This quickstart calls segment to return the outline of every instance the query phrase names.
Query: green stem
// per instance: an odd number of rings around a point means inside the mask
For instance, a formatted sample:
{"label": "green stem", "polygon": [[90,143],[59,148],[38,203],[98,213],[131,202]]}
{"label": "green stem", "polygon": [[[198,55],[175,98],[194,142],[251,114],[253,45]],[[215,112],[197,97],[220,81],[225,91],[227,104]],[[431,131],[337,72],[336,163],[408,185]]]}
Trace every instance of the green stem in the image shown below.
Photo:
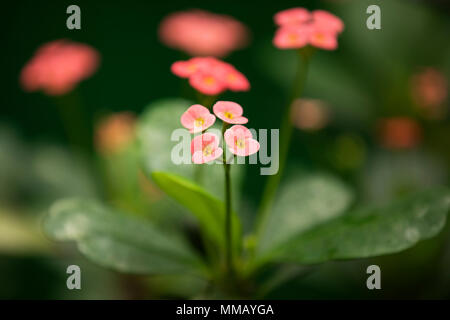
{"label": "green stem", "polygon": [[[225,174],[225,251],[225,259],[226,271],[230,276],[233,272],[232,241],[232,228],[231,209],[232,205],[231,194],[231,180],[230,171],[231,167],[226,158],[226,147],[224,139],[223,139],[223,162]],[[224,134],[227,127],[227,125],[224,121],[222,131],[222,138]]]}
{"label": "green stem", "polygon": [[270,209],[284,171],[287,159],[288,153],[293,131],[293,125],[291,119],[291,107],[294,100],[299,98],[303,91],[307,76],[309,61],[313,51],[312,47],[307,47],[298,51],[299,62],[292,92],[289,103],[285,108],[280,129],[280,141],[279,164],[279,169],[277,173],[269,177],[264,190],[257,218],[256,231],[257,239],[266,222],[267,216]]}
{"label": "green stem", "polygon": [[211,96],[203,94],[197,91],[197,99],[201,105],[211,110],[214,102],[218,97],[219,96]]}
{"label": "green stem", "polygon": [[83,108],[76,90],[73,91],[63,96],[57,97],[55,99],[58,111],[62,120],[69,141],[75,149],[80,149],[83,151],[91,151],[92,146],[91,131],[90,123],[87,123]]}

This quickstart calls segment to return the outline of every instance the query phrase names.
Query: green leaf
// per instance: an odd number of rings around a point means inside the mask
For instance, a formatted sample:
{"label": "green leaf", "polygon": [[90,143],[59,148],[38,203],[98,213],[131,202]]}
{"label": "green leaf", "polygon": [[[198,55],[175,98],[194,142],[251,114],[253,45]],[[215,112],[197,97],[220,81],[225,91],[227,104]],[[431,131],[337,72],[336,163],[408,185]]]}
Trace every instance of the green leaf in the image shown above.
{"label": "green leaf", "polygon": [[163,234],[147,221],[114,211],[96,202],[79,199],[64,199],[54,204],[44,222],[45,231],[51,237],[57,240],[73,240],[77,242],[79,250],[89,258],[101,265],[125,272],[143,274],[154,274],[187,273],[200,274],[204,272],[204,267],[201,261],[191,248],[180,239]]}
{"label": "green leaf", "polygon": [[[193,166],[185,164],[176,165],[171,158],[171,154],[173,147],[179,142],[175,141],[171,141],[173,131],[177,129],[183,129],[180,122],[180,117],[193,103],[187,100],[181,99],[163,99],[150,104],[146,108],[138,123],[137,133],[142,158],[145,170],[149,173],[156,171],[168,171],[176,173],[190,179],[193,179]],[[189,147],[188,152],[191,152]]]}
{"label": "green leaf", "polygon": [[296,174],[281,188],[274,205],[262,228],[258,245],[258,252],[261,254],[270,251],[288,241],[293,237],[319,224],[334,218],[341,214],[346,210],[353,198],[352,192],[341,182],[330,176],[322,174],[310,175],[300,175]]}
{"label": "green leaf", "polygon": [[306,264],[323,262],[329,260],[363,258],[399,252],[413,246],[421,240],[435,236],[444,226],[450,205],[450,191],[445,189],[429,190],[392,203],[380,208],[363,208],[344,215],[334,220],[315,227],[295,237],[278,250],[272,258],[278,261],[288,261]]}
{"label": "green leaf", "polygon": [[[184,131],[187,137],[192,138],[193,136],[187,130],[183,128],[180,122],[181,115],[194,103],[190,101],[181,99],[162,99],[148,105],[139,120],[138,125],[137,133],[144,170],[149,174],[155,171],[162,171],[171,172],[195,182],[195,177],[199,172],[202,177],[201,181],[196,181],[196,183],[203,187],[216,197],[223,198],[224,194],[224,183],[217,183],[224,180],[223,166],[220,164],[196,165],[191,163],[187,164],[175,164],[172,158],[172,152],[178,155],[178,151],[173,148],[182,142],[181,138],[176,136],[172,136],[176,129],[179,133]],[[231,171],[233,196],[237,204],[243,170],[241,165],[234,165]],[[189,161],[191,157],[190,150],[190,140],[187,140],[186,148],[187,158]],[[215,127],[220,133],[220,128]]]}
{"label": "green leaf", "polygon": [[[195,184],[179,176],[170,173],[162,172],[153,172],[152,177],[156,184],[169,195],[175,199],[179,203],[190,210],[197,220],[201,228],[207,237],[221,248],[225,249],[225,236],[224,232],[225,226],[225,208],[224,203],[211,195],[202,188]],[[232,231],[233,247],[235,251],[239,250],[241,235],[241,229],[240,222],[234,210],[232,213]]]}

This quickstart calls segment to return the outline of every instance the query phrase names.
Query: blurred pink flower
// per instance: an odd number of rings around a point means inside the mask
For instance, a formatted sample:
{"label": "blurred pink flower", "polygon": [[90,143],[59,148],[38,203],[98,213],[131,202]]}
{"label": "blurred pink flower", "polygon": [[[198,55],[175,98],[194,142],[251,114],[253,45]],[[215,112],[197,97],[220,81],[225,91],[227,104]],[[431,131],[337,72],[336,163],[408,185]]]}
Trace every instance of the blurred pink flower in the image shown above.
{"label": "blurred pink flower", "polygon": [[337,38],[338,34],[343,31],[344,25],[341,19],[332,14],[322,10],[317,10],[310,13],[305,8],[294,8],[279,12],[274,17],[275,22],[279,27],[273,40],[274,45],[281,49],[294,49],[301,48],[308,45],[327,50],[334,50],[338,47]]}
{"label": "blurred pink flower", "polygon": [[20,81],[23,89],[30,92],[40,90],[44,91],[47,95],[61,95],[69,92],[81,81],[91,76],[97,69],[99,62],[99,54],[95,49],[87,45],[66,40],[57,40],[45,44],[38,49],[30,61],[23,67],[20,77]]}
{"label": "blurred pink flower", "polygon": [[136,117],[132,112],[122,112],[113,114],[103,119],[96,125],[95,136],[95,147],[100,153],[105,155],[119,153],[132,142],[135,136],[135,127]]}
{"label": "blurred pink flower", "polygon": [[312,130],[310,131],[318,130],[326,126],[329,120],[329,114],[328,109],[326,105],[323,101],[315,99],[297,99],[292,102],[291,108],[291,116],[293,124],[298,128],[304,130]]}
{"label": "blurred pink flower", "polygon": [[289,9],[278,12],[274,17],[275,23],[280,26],[282,26],[294,24],[301,24],[306,22],[310,20],[311,19],[311,15],[309,11],[307,9],[303,8],[291,8],[293,9]]}
{"label": "blurred pink flower", "polygon": [[209,95],[217,95],[226,90],[226,84],[219,78],[217,76],[214,72],[197,72],[192,75],[189,79],[190,85],[198,91],[204,94]]}
{"label": "blurred pink flower", "polygon": [[218,69],[219,78],[225,83],[227,88],[232,91],[248,91],[250,88],[250,84],[247,78],[240,72],[236,70],[232,65],[226,64],[222,68]]}
{"label": "blurred pink flower", "polygon": [[249,129],[244,126],[240,125],[235,125],[225,131],[224,135],[225,141],[230,151],[234,154],[240,156],[247,156],[256,153],[260,147],[259,142],[252,138],[252,135]]}
{"label": "blurred pink flower", "polygon": [[190,107],[185,111],[181,117],[181,124],[192,133],[196,133],[201,132],[205,130],[213,125],[216,119],[214,115],[210,113],[208,109],[201,105],[195,104]]}
{"label": "blurred pink flower", "polygon": [[448,85],[447,80],[441,72],[433,68],[426,68],[421,72],[413,76],[411,80],[411,87],[413,99],[417,105],[430,111],[432,115],[438,116],[444,110],[440,110],[448,96],[447,87]]}
{"label": "blurred pink flower", "polygon": [[309,30],[310,31],[309,36],[309,44],[315,47],[327,50],[334,50],[338,48],[337,36],[334,32],[330,32],[325,28],[319,25],[314,24]]}
{"label": "blurred pink flower", "polygon": [[242,107],[238,104],[234,102],[226,101],[218,101],[213,107],[213,111],[218,118],[227,123],[234,124],[244,124],[248,122],[248,119],[242,116],[243,112]]}
{"label": "blurred pink flower", "polygon": [[208,72],[217,68],[222,67],[226,65],[226,63],[219,60],[213,57],[195,57],[185,61],[178,61],[172,64],[171,69],[172,73],[182,78],[188,78],[195,73],[200,72]]}
{"label": "blurred pink flower", "polygon": [[329,31],[333,31],[339,33],[341,33],[344,29],[344,24],[341,19],[334,15],[326,11],[322,10],[316,10],[312,12],[312,19],[317,27],[319,27]]}
{"label": "blurred pink flower", "polygon": [[200,92],[207,95],[217,95],[228,89],[234,91],[247,91],[250,89],[250,85],[246,77],[231,65],[213,57],[195,57],[185,61],[178,61],[172,64],[171,69],[172,73],[182,78],[188,78],[191,86]]}
{"label": "blurred pink flower", "polygon": [[382,145],[387,148],[396,149],[402,149],[411,148],[419,144],[422,138],[422,130],[419,124],[414,120],[410,118],[406,117],[393,117],[380,120],[378,124],[378,133],[379,139]]}
{"label": "blurred pink flower", "polygon": [[205,133],[201,135],[194,138],[191,142],[191,147],[192,161],[196,164],[200,164],[212,161],[218,158],[222,155],[223,151],[219,146],[219,139],[216,135],[209,133]]}
{"label": "blurred pink flower", "polygon": [[307,45],[309,41],[309,33],[310,35],[309,29],[307,26],[300,28],[293,26],[286,26],[279,28],[276,32],[273,42],[276,47],[282,49],[294,49],[303,47]]}
{"label": "blurred pink flower", "polygon": [[176,12],[167,16],[161,23],[159,29],[159,36],[162,42],[168,46],[185,52],[192,56],[209,56],[222,57],[227,55],[234,50],[242,48],[248,43],[249,33],[247,29],[242,23],[227,15],[220,15],[200,10],[192,10],[188,11]]}

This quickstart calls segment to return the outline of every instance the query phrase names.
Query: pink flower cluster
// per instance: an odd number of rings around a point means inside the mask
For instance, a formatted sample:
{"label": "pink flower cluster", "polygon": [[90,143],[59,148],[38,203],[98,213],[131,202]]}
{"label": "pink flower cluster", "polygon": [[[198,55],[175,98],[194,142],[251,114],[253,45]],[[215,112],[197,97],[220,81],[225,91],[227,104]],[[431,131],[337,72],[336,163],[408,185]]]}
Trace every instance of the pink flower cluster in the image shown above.
{"label": "pink flower cluster", "polygon": [[[227,124],[235,124],[224,132],[224,136],[225,142],[230,152],[239,156],[247,156],[255,153],[259,150],[260,144],[253,138],[249,129],[241,125],[247,123],[248,119],[242,116],[243,110],[241,106],[235,102],[223,101],[218,101],[213,107],[213,111],[215,115],[211,114],[207,108],[197,104],[190,107],[181,117],[181,124],[192,133],[198,133],[203,132],[212,126],[216,120],[216,116]],[[207,132],[195,137],[191,142],[191,147],[192,161],[197,164],[209,162],[219,158],[223,153],[223,149],[219,147],[220,139],[214,134]]]}
{"label": "pink flower cluster", "polygon": [[185,52],[192,56],[209,56],[222,57],[227,55],[232,51],[244,47],[248,41],[248,33],[247,29],[243,24],[231,17],[224,15],[220,15],[200,10],[189,10],[191,11],[176,12],[169,15],[161,22],[159,29],[159,36],[162,42],[168,46]]}
{"label": "pink flower cluster", "polygon": [[188,78],[191,86],[200,92],[207,95],[218,95],[226,90],[237,91],[248,91],[250,88],[250,84],[246,77],[242,73],[235,69],[232,65],[212,57],[196,57],[186,61],[178,61],[172,64],[171,71],[176,75],[182,78]]}
{"label": "pink flower cluster", "polygon": [[308,45],[327,50],[334,50],[338,47],[337,36],[344,30],[344,25],[341,19],[334,15],[326,11],[321,10],[317,10],[310,12],[304,8],[293,8],[276,13],[274,17],[275,22],[279,27],[273,40],[274,45],[281,49],[297,49]]}
{"label": "pink flower cluster", "polygon": [[99,61],[99,55],[97,51],[88,45],[72,42],[65,40],[58,40],[44,44],[38,49],[33,57],[24,67],[21,72],[20,81],[25,91],[34,91],[41,90],[50,95],[62,95],[72,90],[80,81],[89,77],[96,71]]}

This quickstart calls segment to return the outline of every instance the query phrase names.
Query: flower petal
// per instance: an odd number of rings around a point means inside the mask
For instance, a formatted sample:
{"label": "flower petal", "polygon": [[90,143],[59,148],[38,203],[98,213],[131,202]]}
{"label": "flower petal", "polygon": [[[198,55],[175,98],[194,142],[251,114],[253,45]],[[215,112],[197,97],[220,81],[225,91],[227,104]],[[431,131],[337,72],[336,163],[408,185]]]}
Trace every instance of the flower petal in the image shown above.
{"label": "flower petal", "polygon": [[255,153],[259,151],[260,146],[259,142],[254,139],[245,139],[245,146],[244,148],[240,148],[235,145],[234,144],[231,148],[229,145],[229,151],[238,156],[248,156]]}

